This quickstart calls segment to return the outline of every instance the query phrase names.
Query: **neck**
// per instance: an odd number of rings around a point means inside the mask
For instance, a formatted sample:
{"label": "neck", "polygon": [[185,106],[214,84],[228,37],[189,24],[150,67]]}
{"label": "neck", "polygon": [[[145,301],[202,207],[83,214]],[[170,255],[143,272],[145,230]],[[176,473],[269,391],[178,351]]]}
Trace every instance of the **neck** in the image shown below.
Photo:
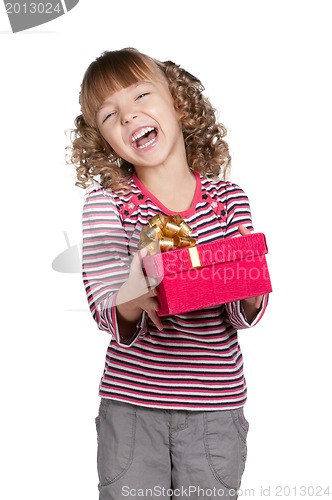
{"label": "neck", "polygon": [[168,191],[174,187],[180,185],[185,182],[188,182],[193,176],[191,171],[188,166],[189,165],[184,165],[182,168],[179,166],[172,168],[169,167],[165,168],[160,167],[148,169],[136,170],[136,174],[139,180],[152,192],[161,188],[163,188]]}
{"label": "neck", "polygon": [[157,172],[158,169],[154,169],[147,175],[140,175],[139,171],[136,175],[138,178],[153,195],[166,207],[172,211],[185,211],[190,207],[195,194],[196,186],[196,181],[195,176],[188,166],[184,169],[178,168],[173,170],[165,169]]}

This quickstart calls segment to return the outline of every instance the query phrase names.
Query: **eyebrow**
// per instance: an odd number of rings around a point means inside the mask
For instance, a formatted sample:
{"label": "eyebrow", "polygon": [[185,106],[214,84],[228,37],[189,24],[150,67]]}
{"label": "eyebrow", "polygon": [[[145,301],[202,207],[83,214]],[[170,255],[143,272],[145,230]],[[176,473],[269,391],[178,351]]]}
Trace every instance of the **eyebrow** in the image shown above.
{"label": "eyebrow", "polygon": [[148,84],[154,86],[154,82],[152,81],[147,81],[143,80],[145,81],[141,81],[137,82],[134,86],[134,89],[138,88],[140,86]]}
{"label": "eyebrow", "polygon": [[141,85],[148,84],[152,84],[153,86],[153,82],[149,80],[144,80],[140,81],[135,84],[135,88]]}

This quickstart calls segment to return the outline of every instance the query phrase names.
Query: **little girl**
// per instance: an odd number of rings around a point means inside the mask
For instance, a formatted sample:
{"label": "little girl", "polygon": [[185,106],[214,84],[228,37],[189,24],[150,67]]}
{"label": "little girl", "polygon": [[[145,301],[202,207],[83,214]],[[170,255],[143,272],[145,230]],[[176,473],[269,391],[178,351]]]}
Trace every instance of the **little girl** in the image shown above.
{"label": "little girl", "polygon": [[171,215],[180,214],[192,229],[197,244],[246,234],[253,230],[248,199],[240,187],[226,179],[230,163],[225,127],[216,121],[215,111],[203,93],[204,88],[199,80],[171,61],[160,62],[132,48],[102,53],[86,70],[80,92],[81,113],[77,118],[70,161],[77,167],[77,185],[88,190],[83,212],[83,277],[91,313],[99,328],[111,335],[99,391],[101,402],[96,422],[98,437],[99,500],[119,500],[124,497],[137,498],[189,498],[193,499],[236,498],[245,466],[248,425],[243,412],[246,396],[246,386],[237,331],[255,325],[264,314],[268,297],[260,296],[184,314],[159,318],[158,313],[158,287],[147,285],[139,262],[144,251],[138,251],[141,231],[155,214]]}

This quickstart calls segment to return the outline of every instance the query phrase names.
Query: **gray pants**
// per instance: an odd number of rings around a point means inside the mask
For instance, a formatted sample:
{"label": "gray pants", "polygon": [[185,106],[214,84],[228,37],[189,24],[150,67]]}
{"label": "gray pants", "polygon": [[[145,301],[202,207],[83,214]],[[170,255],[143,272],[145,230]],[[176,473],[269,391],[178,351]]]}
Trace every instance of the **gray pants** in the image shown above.
{"label": "gray pants", "polygon": [[98,448],[99,500],[150,499],[168,500],[173,499],[207,500],[221,498],[236,499],[246,461],[246,439],[249,425],[244,416],[242,408],[222,411],[194,411],[157,409],[138,406],[102,398],[96,423],[98,438]]}

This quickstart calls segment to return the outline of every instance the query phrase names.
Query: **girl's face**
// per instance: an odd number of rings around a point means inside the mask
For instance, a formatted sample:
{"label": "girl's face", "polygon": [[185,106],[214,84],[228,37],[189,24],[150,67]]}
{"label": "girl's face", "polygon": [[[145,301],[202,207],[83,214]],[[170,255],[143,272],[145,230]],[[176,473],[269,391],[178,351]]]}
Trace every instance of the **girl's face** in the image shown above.
{"label": "girl's face", "polygon": [[97,112],[97,125],[101,134],[114,151],[115,155],[133,164],[135,168],[163,165],[172,159],[178,158],[178,153],[183,155],[184,147],[184,141],[179,117],[174,108],[173,100],[166,82],[161,78],[153,81],[141,81],[114,93],[107,98]]}

